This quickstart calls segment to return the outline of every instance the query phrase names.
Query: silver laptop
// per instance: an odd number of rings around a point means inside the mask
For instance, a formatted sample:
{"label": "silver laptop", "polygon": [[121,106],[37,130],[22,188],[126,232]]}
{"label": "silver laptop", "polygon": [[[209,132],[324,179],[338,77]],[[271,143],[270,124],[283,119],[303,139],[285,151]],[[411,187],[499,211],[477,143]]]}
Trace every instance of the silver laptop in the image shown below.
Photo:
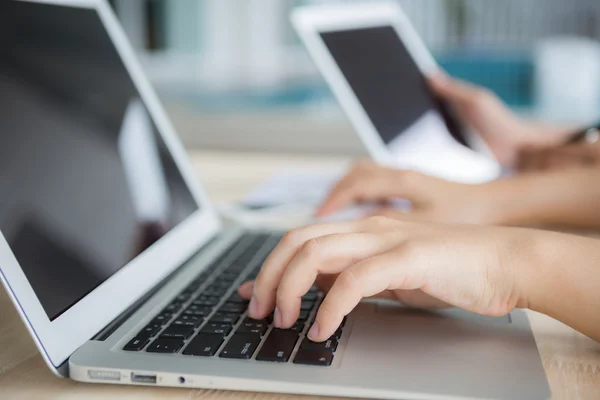
{"label": "silver laptop", "polygon": [[277,232],[224,229],[208,198],[195,179],[185,153],[107,3],[93,0],[17,1],[0,1],[0,264],[2,281],[48,366],[55,374],[82,382],[204,388],[397,399],[548,399],[548,384],[525,314],[517,311],[503,318],[485,318],[455,310],[436,312],[413,311],[392,303],[362,302],[327,343],[312,343],[304,337],[323,295],[313,288],[303,299],[301,317],[291,330],[274,330],[269,318],[259,321],[246,318],[246,302],[237,296],[236,289],[245,279],[252,279],[280,236]]}

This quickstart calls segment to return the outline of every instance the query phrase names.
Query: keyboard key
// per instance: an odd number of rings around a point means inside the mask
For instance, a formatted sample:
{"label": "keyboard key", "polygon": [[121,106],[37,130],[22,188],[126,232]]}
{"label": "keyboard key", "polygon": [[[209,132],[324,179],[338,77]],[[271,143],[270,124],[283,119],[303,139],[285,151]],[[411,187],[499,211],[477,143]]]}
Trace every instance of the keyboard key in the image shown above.
{"label": "keyboard key", "polygon": [[295,357],[293,362],[296,364],[312,365],[317,366],[330,366],[333,360],[333,353],[329,351],[316,351],[301,349],[299,349]]}
{"label": "keyboard key", "polygon": [[281,362],[287,362],[294,348],[299,336],[295,331],[273,330],[269,335],[257,355],[256,360],[262,361]]}
{"label": "keyboard key", "polygon": [[258,346],[260,342],[261,338],[259,334],[235,333],[224,347],[219,356],[223,358],[250,359]]}
{"label": "keyboard key", "polygon": [[258,272],[250,272],[250,273],[246,275],[245,280],[256,280],[257,276],[258,276]]}
{"label": "keyboard key", "polygon": [[258,320],[248,317],[246,317],[244,321],[246,323],[259,323],[268,325],[270,322],[268,319],[268,318]]}
{"label": "keyboard key", "polygon": [[213,323],[207,323],[200,331],[201,333],[212,334],[217,334],[222,336],[226,336],[231,332],[232,328],[233,327],[229,324]]}
{"label": "keyboard key", "polygon": [[302,297],[302,300],[311,301],[316,301],[318,297],[318,293],[314,292],[310,292],[306,294]]}
{"label": "keyboard key", "polygon": [[300,309],[302,310],[309,311],[314,307],[315,303],[314,301],[304,300],[302,300]]}
{"label": "keyboard key", "polygon": [[202,290],[202,295],[209,296],[213,296],[220,297],[225,294],[225,292],[228,290],[225,288],[220,288],[218,289],[214,288],[210,288],[212,289],[207,289],[203,291]]}
{"label": "keyboard key", "polygon": [[147,352],[160,353],[175,353],[184,345],[184,341],[179,339],[163,338],[158,338],[151,343],[146,350]]}
{"label": "keyboard key", "polygon": [[188,339],[194,332],[195,327],[184,325],[171,325],[161,333],[160,337],[169,338],[184,339]]}
{"label": "keyboard key", "polygon": [[311,350],[326,351],[335,352],[338,346],[338,341],[334,339],[330,339],[320,343],[314,342],[307,338],[302,341],[300,348],[302,349]]}
{"label": "keyboard key", "polygon": [[231,295],[227,301],[229,303],[235,303],[248,304],[249,302],[249,301],[240,297],[239,294],[235,293],[232,295]]}
{"label": "keyboard key", "polygon": [[183,304],[180,302],[173,302],[163,309],[163,312],[174,313],[178,312],[181,308]]}
{"label": "keyboard key", "polygon": [[221,345],[224,341],[224,337],[220,335],[212,334],[206,334],[200,333],[190,342],[188,346],[184,349],[183,354],[187,355],[202,356],[209,357],[215,355]]}
{"label": "keyboard key", "polygon": [[239,274],[234,272],[225,271],[219,275],[219,279],[226,280],[233,282],[239,277]]}
{"label": "keyboard key", "polygon": [[233,325],[239,320],[239,314],[223,313],[217,312],[211,317],[210,322],[213,323],[227,323]]}
{"label": "keyboard key", "polygon": [[211,309],[210,311],[202,309],[194,308],[190,309],[186,309],[182,315],[183,316],[196,316],[202,318],[208,315],[213,310]]}
{"label": "keyboard key", "polygon": [[195,327],[202,323],[203,319],[205,319],[201,316],[189,315],[182,315],[177,318],[177,321],[179,321],[179,325],[184,324],[190,325],[193,323]]}
{"label": "keyboard key", "polygon": [[141,351],[146,345],[150,340],[150,338],[145,336],[137,336],[132,339],[124,346],[123,350],[130,351]]}
{"label": "keyboard key", "polygon": [[207,315],[211,313],[213,308],[212,307],[202,306],[192,304],[185,309],[184,314],[199,315]]}
{"label": "keyboard key", "polygon": [[187,292],[183,292],[177,296],[174,300],[175,302],[184,303],[188,301],[191,296],[191,293]]}
{"label": "keyboard key", "polygon": [[[291,331],[298,332],[302,332],[305,326],[304,322],[298,321],[292,327],[288,329],[283,329],[285,331]],[[282,329],[278,329],[281,330],[283,330]],[[274,328],[277,329],[279,328]]]}
{"label": "keyboard key", "polygon": [[301,310],[299,314],[298,321],[305,321],[307,320],[309,315],[309,311]]}
{"label": "keyboard key", "polygon": [[199,297],[195,299],[192,303],[194,305],[202,307],[212,307],[216,305],[219,301],[220,300],[218,297],[206,296],[199,296]]}
{"label": "keyboard key", "polygon": [[170,320],[171,318],[171,316],[167,317],[160,315],[162,316],[158,316],[153,319],[150,324],[163,326],[167,324]]}
{"label": "keyboard key", "polygon": [[336,331],[329,339],[333,339],[338,340],[341,338],[342,334],[342,328],[338,328]]}
{"label": "keyboard key", "polygon": [[218,280],[214,282],[213,282],[209,288],[209,290],[219,290],[224,289],[226,290],[230,288],[233,282],[228,280]]}
{"label": "keyboard key", "polygon": [[162,329],[162,325],[157,325],[151,324],[142,329],[138,335],[138,336],[142,336],[151,337],[155,335]]}
{"label": "keyboard key", "polygon": [[267,332],[268,328],[268,323],[256,322],[250,322],[244,321],[238,328],[236,332],[243,333],[256,333],[261,335],[262,336]]}
{"label": "keyboard key", "polygon": [[238,303],[225,303],[220,307],[218,311],[224,313],[231,313],[240,314],[244,313],[247,307],[246,305]]}

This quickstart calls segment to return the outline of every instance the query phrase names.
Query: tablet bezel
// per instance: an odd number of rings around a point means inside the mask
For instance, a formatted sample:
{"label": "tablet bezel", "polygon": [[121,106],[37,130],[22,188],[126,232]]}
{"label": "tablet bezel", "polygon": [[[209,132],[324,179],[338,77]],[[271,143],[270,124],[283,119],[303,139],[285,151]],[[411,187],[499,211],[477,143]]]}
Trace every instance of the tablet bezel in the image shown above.
{"label": "tablet bezel", "polygon": [[[321,33],[377,27],[392,27],[395,31],[422,73],[424,78],[439,71],[439,66],[417,33],[409,19],[397,3],[384,1],[372,3],[305,6],[294,9],[291,14],[291,20],[293,25],[317,67],[320,71],[373,159],[381,164],[395,166],[396,162],[395,158],[381,137],[343,73],[321,37]],[[430,91],[430,95],[436,104],[436,109],[444,120],[449,132],[457,142],[471,149],[469,137],[449,106]]]}

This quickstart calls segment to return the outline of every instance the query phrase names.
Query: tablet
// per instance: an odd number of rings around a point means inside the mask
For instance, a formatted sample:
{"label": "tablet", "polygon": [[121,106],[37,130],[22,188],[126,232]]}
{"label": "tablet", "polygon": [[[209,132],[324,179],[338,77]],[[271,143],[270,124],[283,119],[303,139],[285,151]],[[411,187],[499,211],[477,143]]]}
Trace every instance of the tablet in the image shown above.
{"label": "tablet", "polygon": [[433,94],[424,77],[436,71],[439,67],[398,4],[390,2],[361,3],[299,7],[291,13],[292,22],[306,48],[374,160],[385,165],[419,170],[452,180],[474,182],[486,181],[499,176],[499,165],[487,155],[473,151],[473,141],[447,105]]}

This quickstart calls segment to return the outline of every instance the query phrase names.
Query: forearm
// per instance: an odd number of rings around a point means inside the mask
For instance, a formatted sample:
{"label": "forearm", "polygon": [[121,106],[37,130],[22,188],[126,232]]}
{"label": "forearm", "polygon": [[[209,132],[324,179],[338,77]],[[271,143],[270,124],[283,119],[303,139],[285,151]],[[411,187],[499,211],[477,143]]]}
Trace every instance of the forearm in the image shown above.
{"label": "forearm", "polygon": [[519,175],[485,184],[480,189],[484,204],[488,204],[488,212],[485,222],[500,225],[553,226],[587,228],[600,228],[600,169],[573,169],[562,171]]}
{"label": "forearm", "polygon": [[535,262],[526,261],[528,265],[522,265],[525,279],[525,307],[548,315],[570,326],[595,340],[600,342],[600,320],[597,316],[600,303],[600,240],[549,232],[539,232],[535,241],[533,258]]}

